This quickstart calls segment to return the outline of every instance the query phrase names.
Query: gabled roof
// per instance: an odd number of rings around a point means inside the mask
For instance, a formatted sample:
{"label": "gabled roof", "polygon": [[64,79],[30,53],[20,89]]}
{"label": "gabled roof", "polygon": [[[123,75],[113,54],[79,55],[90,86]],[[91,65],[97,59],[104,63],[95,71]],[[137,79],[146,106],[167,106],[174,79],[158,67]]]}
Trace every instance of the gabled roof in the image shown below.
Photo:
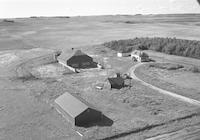
{"label": "gabled roof", "polygon": [[80,50],[77,50],[74,54],[73,56],[79,56],[88,55],[84,53]]}
{"label": "gabled roof", "polygon": [[131,52],[128,52],[118,51],[118,53],[129,54],[131,54]]}
{"label": "gabled roof", "polygon": [[76,50],[68,49],[68,50],[62,53],[61,57],[58,58],[61,60],[66,61],[71,59],[77,56],[84,56],[85,57],[93,59],[91,58],[93,57],[91,57],[85,53],[80,50]]}
{"label": "gabled roof", "polygon": [[85,53],[80,50],[74,50],[76,49],[71,50],[73,49],[68,49],[67,51],[66,49],[58,59],[63,61],[67,61],[68,60],[74,56],[87,56],[91,58],[93,57],[91,57]]}
{"label": "gabled roof", "polygon": [[132,54],[137,55],[141,57],[148,57],[148,54],[144,52],[139,50],[136,50],[132,52]]}
{"label": "gabled roof", "polygon": [[141,57],[149,57],[147,53],[143,52],[142,51]]}
{"label": "gabled roof", "polygon": [[89,108],[94,108],[90,106],[91,105],[79,97],[76,97],[67,92],[57,98],[55,101],[56,104],[60,106],[60,108],[68,114],[73,118],[77,117],[80,114]]}

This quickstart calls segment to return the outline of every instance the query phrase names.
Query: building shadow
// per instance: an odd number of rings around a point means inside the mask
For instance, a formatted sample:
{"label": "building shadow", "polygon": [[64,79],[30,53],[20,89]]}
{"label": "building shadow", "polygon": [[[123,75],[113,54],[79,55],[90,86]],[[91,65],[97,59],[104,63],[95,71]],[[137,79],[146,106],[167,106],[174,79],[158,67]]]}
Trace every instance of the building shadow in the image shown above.
{"label": "building shadow", "polygon": [[157,62],[155,60],[150,58],[149,61],[150,62]]}
{"label": "building shadow", "polygon": [[87,128],[95,126],[103,127],[108,126],[112,126],[113,122],[113,120],[112,120],[106,116],[102,114],[101,120],[97,122],[88,124],[86,125],[82,125],[81,127]]}
{"label": "building shadow", "polygon": [[85,66],[82,66],[79,68],[84,69],[88,69],[97,68],[97,64],[99,63],[94,62],[90,62],[90,64]]}

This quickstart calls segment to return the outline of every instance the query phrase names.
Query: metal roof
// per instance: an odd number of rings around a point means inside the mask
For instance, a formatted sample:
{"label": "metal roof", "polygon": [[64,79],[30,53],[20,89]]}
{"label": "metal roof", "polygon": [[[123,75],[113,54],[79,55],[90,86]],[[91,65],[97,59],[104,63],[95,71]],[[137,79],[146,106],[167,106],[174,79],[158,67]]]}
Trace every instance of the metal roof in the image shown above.
{"label": "metal roof", "polygon": [[89,103],[84,102],[86,101],[83,102],[83,99],[79,99],[76,97],[67,92],[57,98],[55,101],[55,103],[61,107],[62,110],[63,108],[63,112],[64,111],[72,117],[74,118],[76,117],[87,109],[89,108]]}
{"label": "metal roof", "polygon": [[132,52],[133,55],[137,55],[141,57],[148,57],[148,54],[144,52],[139,50],[136,50]]}
{"label": "metal roof", "polygon": [[64,51],[63,52],[59,58],[60,59],[64,61],[68,60],[74,56],[89,56],[90,58],[90,56],[83,52],[83,51],[75,49],[71,50],[73,49],[66,49],[68,50]]}
{"label": "metal roof", "polygon": [[74,56],[79,56],[88,55],[84,53],[80,50],[76,50],[76,53],[75,51]]}
{"label": "metal roof", "polygon": [[124,79],[120,77],[116,77],[112,78],[108,78],[108,79],[110,83],[110,84],[115,85],[123,85],[124,83]]}

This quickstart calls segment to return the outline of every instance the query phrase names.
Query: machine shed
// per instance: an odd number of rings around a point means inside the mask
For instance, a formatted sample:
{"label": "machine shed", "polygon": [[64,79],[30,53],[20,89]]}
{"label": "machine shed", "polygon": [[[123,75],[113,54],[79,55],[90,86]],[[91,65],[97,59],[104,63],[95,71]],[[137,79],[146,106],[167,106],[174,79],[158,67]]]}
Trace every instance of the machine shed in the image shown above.
{"label": "machine shed", "polygon": [[70,94],[70,93],[67,92],[57,98],[55,101],[55,106],[58,111],[73,125],[78,126],[82,126],[89,125],[89,124],[98,122],[101,120],[102,114],[100,111],[98,111],[87,102],[81,98]]}

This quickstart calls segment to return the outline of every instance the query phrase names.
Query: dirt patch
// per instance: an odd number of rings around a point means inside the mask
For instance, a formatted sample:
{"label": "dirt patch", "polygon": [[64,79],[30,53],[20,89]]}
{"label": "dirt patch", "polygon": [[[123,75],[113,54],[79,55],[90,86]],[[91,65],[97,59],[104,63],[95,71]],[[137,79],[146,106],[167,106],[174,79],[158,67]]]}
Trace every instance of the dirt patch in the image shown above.
{"label": "dirt patch", "polygon": [[24,36],[34,34],[38,32],[34,31],[27,31],[25,32],[24,32],[20,35],[26,35]]}
{"label": "dirt patch", "polygon": [[8,53],[4,54],[0,54],[0,66],[2,66],[2,67],[6,65],[10,64],[15,61],[19,59],[19,57],[18,57],[13,53]]}
{"label": "dirt patch", "polygon": [[37,67],[36,67],[32,69],[32,73],[35,77],[40,78],[57,78],[67,74],[70,74],[75,73],[69,69],[65,67],[64,67],[57,63],[53,63],[55,64],[50,64]]}

